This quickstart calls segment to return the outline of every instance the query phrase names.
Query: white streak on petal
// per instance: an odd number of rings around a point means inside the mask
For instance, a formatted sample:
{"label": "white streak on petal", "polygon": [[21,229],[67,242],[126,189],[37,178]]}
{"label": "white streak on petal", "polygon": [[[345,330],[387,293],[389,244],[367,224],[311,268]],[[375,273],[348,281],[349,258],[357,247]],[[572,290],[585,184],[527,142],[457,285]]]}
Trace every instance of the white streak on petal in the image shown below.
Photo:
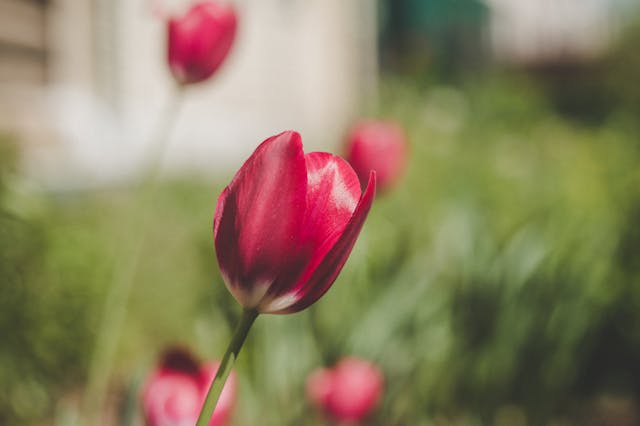
{"label": "white streak on petal", "polygon": [[341,178],[339,174],[335,173],[334,176],[331,194],[331,196],[335,203],[337,207],[353,212],[355,209],[358,200],[354,198]]}
{"label": "white streak on petal", "polygon": [[308,182],[309,186],[313,186],[319,184],[324,176],[331,176],[332,180],[332,184],[331,197],[337,208],[344,209],[353,212],[359,200],[353,196],[347,187],[339,172],[338,164],[334,158],[332,161],[328,161],[323,167],[313,172],[308,175]]}
{"label": "white streak on petal", "polygon": [[272,282],[257,283],[247,292],[244,287],[240,285],[230,285],[226,276],[222,276],[227,284],[227,287],[237,301],[245,308],[253,308],[259,306],[272,283]]}
{"label": "white streak on petal", "polygon": [[294,293],[290,293],[273,299],[261,305],[260,311],[264,313],[271,313],[280,311],[289,307],[295,303],[301,298]]}
{"label": "white streak on petal", "polygon": [[336,164],[332,161],[326,163],[322,168],[315,170],[308,174],[308,186],[315,186],[321,182],[323,176],[329,172],[331,172],[335,175],[336,168]]}
{"label": "white streak on petal", "polygon": [[272,283],[270,282],[266,282],[264,283],[257,283],[252,287],[250,292],[245,293],[245,298],[243,306],[248,307],[254,307],[259,305],[267,292]]}

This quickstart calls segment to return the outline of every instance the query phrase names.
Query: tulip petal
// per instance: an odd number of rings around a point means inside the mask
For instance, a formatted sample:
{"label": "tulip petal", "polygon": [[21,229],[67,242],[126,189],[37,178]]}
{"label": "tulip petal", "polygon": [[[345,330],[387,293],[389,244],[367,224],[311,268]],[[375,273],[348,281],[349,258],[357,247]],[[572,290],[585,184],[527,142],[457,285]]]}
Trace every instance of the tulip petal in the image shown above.
{"label": "tulip petal", "polygon": [[272,284],[259,310],[277,310],[296,302],[299,297],[298,291],[310,276],[327,253],[335,244],[347,225],[358,203],[361,193],[359,181],[351,166],[342,158],[325,152],[315,152],[305,155],[308,182],[304,223],[299,237],[301,244],[298,258],[293,259],[287,274],[283,274]]}
{"label": "tulip petal", "polygon": [[163,354],[160,365],[162,370],[175,373],[180,373],[194,377],[199,375],[200,366],[197,360],[187,349],[180,347],[172,347]]}
{"label": "tulip petal", "polygon": [[182,64],[184,64],[186,59],[187,45],[186,47],[187,40],[182,35],[179,21],[173,18],[169,20],[168,27],[168,60],[171,70],[179,82],[185,82],[187,78],[186,73]]}
{"label": "tulip petal", "polygon": [[320,368],[311,373],[307,379],[306,386],[307,395],[312,402],[321,408],[327,405],[328,402],[331,395],[333,384],[333,370],[326,368]]}
{"label": "tulip petal", "polygon": [[375,169],[378,191],[391,188],[401,175],[405,168],[407,160],[407,143],[404,130],[397,123],[390,121],[363,121],[352,130],[348,138],[347,159],[359,177],[363,186],[366,184],[370,171]]}
{"label": "tulip petal", "polygon": [[201,25],[200,30],[197,36],[190,39],[192,43],[191,47],[192,57],[198,61],[193,63],[191,71],[193,75],[201,79],[206,79],[217,70],[228,53],[231,48],[235,37],[236,25],[235,15],[231,10],[227,11],[228,6],[224,6],[213,3],[208,3],[201,6],[203,15],[206,17],[206,25]]}
{"label": "tulip petal", "polygon": [[243,165],[219,199],[214,220],[214,238],[217,256],[221,272],[230,291],[245,308],[250,308],[258,305],[273,282],[281,274],[286,274],[292,263],[291,259],[299,258],[299,235],[303,225],[306,202],[307,176],[300,134],[288,130],[263,142]]}
{"label": "tulip petal", "polygon": [[[308,182],[307,195],[307,203],[303,233],[303,238],[306,243],[314,247],[319,247],[332,238],[334,242],[344,229],[351,217],[357,205],[361,195],[361,191],[358,178],[351,166],[342,158],[328,153],[320,152],[314,152],[305,155]],[[325,252],[319,257],[324,257]]]}
{"label": "tulip petal", "polygon": [[298,281],[302,284],[294,293],[283,296],[284,300],[291,303],[285,304],[276,299],[261,312],[281,314],[299,312],[312,304],[328,291],[342,269],[354,245],[374,200],[376,187],[375,172],[371,171],[368,184],[349,221],[337,240],[326,253],[313,270],[307,270],[305,275],[309,274],[308,280],[303,277]]}
{"label": "tulip petal", "polygon": [[206,79],[218,69],[231,48],[235,37],[237,22],[235,12],[231,6],[212,2],[204,2],[195,5],[181,18],[174,18],[169,21],[169,53],[169,64],[174,75],[180,83],[195,83]]}

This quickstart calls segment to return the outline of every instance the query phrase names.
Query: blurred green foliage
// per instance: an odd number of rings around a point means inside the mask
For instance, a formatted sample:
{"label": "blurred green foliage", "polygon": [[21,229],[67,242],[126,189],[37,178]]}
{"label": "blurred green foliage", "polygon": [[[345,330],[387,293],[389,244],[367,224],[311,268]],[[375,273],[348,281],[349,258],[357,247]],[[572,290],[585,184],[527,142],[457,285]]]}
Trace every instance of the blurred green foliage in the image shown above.
{"label": "blurred green foliage", "polygon": [[[359,355],[378,363],[386,374],[385,398],[369,425],[596,424],[599,417],[639,420],[636,401],[640,393],[640,167],[639,127],[627,114],[614,114],[600,126],[587,128],[555,116],[545,98],[528,81],[497,79],[462,88],[432,87],[422,92],[400,81],[389,81],[383,89],[380,116],[395,118],[407,128],[411,143],[411,166],[396,189],[377,200],[353,254],[331,291],[311,309],[293,316],[260,316],[236,365],[241,387],[235,425],[275,425],[324,424],[303,397],[305,377],[313,369],[347,355]],[[3,173],[1,234],[0,351],[0,424],[29,424],[48,417],[55,424],[65,424],[81,400],[91,346],[110,279],[128,251],[123,245],[139,216],[139,191],[124,188],[82,193],[39,194],[21,187],[12,175]],[[221,357],[240,311],[218,275],[211,237],[211,220],[218,194],[228,178],[218,182],[180,181],[163,183],[148,218],[147,232],[119,348],[110,401],[112,416],[125,409],[124,418],[139,419],[134,402],[139,384],[167,344],[185,343],[203,358]]]}

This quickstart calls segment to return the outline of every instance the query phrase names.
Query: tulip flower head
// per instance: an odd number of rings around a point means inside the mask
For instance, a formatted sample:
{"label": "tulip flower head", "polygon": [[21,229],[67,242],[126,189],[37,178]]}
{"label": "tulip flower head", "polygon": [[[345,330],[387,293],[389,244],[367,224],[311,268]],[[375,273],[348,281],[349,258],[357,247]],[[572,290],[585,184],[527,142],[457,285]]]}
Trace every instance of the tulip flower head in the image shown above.
{"label": "tulip flower head", "polygon": [[[147,426],[191,426],[195,424],[202,406],[208,389],[219,366],[219,362],[212,362],[201,365],[187,351],[180,349],[172,349],[165,354],[159,366],[148,379],[143,387],[142,402]],[[222,426],[228,423],[235,402],[236,386],[236,374],[232,372],[230,377],[225,385],[209,426]]]}
{"label": "tulip flower head", "polygon": [[184,16],[178,18],[174,17],[168,20],[168,60],[171,71],[175,79],[181,84],[191,84],[206,80],[218,69],[231,49],[236,34],[237,20],[235,11],[232,6],[214,1],[203,1],[192,6]]}
{"label": "tulip flower head", "polygon": [[352,129],[347,138],[346,155],[347,159],[358,175],[363,186],[370,171],[375,170],[377,174],[377,182],[381,191],[391,188],[399,178],[406,167],[407,157],[407,143],[405,133],[398,124],[388,121],[362,121]]}
{"label": "tulip flower head", "polygon": [[323,295],[334,282],[348,257],[370,209],[375,193],[375,174],[371,172],[365,191],[361,191],[357,176],[349,164],[339,157],[323,152],[303,153],[301,137],[296,131],[286,131],[264,141],[243,165],[219,197],[214,220],[214,238],[217,258],[224,281],[232,294],[245,309],[255,310],[259,313],[293,313],[308,307]]}
{"label": "tulip flower head", "polygon": [[315,371],[307,378],[307,395],[311,402],[326,414],[338,421],[356,423],[364,419],[375,408],[383,392],[383,375],[377,367],[368,361],[359,358],[349,357],[341,360],[331,369],[323,368]]}

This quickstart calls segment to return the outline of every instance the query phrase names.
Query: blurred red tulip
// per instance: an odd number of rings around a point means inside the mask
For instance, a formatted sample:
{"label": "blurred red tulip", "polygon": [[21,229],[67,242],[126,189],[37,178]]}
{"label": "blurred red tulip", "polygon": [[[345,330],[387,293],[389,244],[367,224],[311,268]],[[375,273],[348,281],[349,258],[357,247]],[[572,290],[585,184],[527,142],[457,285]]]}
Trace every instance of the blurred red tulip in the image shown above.
{"label": "blurred red tulip", "polygon": [[[178,426],[195,425],[207,392],[219,365],[219,362],[211,362],[201,366],[186,350],[174,349],[167,352],[159,366],[148,379],[143,388],[142,401],[145,418],[148,426]],[[225,385],[209,426],[222,426],[227,423],[231,414],[235,401],[237,379],[233,371]]]}
{"label": "blurred red tulip", "polygon": [[365,418],[376,406],[383,392],[383,375],[375,365],[365,360],[351,357],[342,359],[334,368],[330,369],[325,368],[314,371],[307,379],[307,394],[310,400],[325,413],[336,420],[346,422],[358,422]]}
{"label": "blurred red tulip", "polygon": [[210,77],[220,66],[226,57],[234,41],[237,24],[236,12],[232,6],[212,1],[204,1],[194,5],[183,17],[170,19],[168,23],[168,59],[171,71],[175,79],[181,84],[188,84],[200,82]]}
{"label": "blurred red tulip", "polygon": [[231,293],[242,306],[263,313],[292,313],[306,308],[322,296],[334,282],[348,257],[370,209],[375,193],[375,174],[371,172],[366,190],[362,193],[356,174],[346,161],[329,153],[315,152],[304,154],[300,135],[292,130],[272,137],[263,142],[243,165],[219,198],[214,220],[214,237],[217,257],[224,280]]}
{"label": "blurred red tulip", "polygon": [[407,160],[407,143],[404,130],[395,122],[387,121],[362,121],[352,129],[347,138],[346,157],[358,175],[363,186],[370,171],[375,170],[377,174],[377,182],[381,191],[388,189],[393,186],[405,169]]}

